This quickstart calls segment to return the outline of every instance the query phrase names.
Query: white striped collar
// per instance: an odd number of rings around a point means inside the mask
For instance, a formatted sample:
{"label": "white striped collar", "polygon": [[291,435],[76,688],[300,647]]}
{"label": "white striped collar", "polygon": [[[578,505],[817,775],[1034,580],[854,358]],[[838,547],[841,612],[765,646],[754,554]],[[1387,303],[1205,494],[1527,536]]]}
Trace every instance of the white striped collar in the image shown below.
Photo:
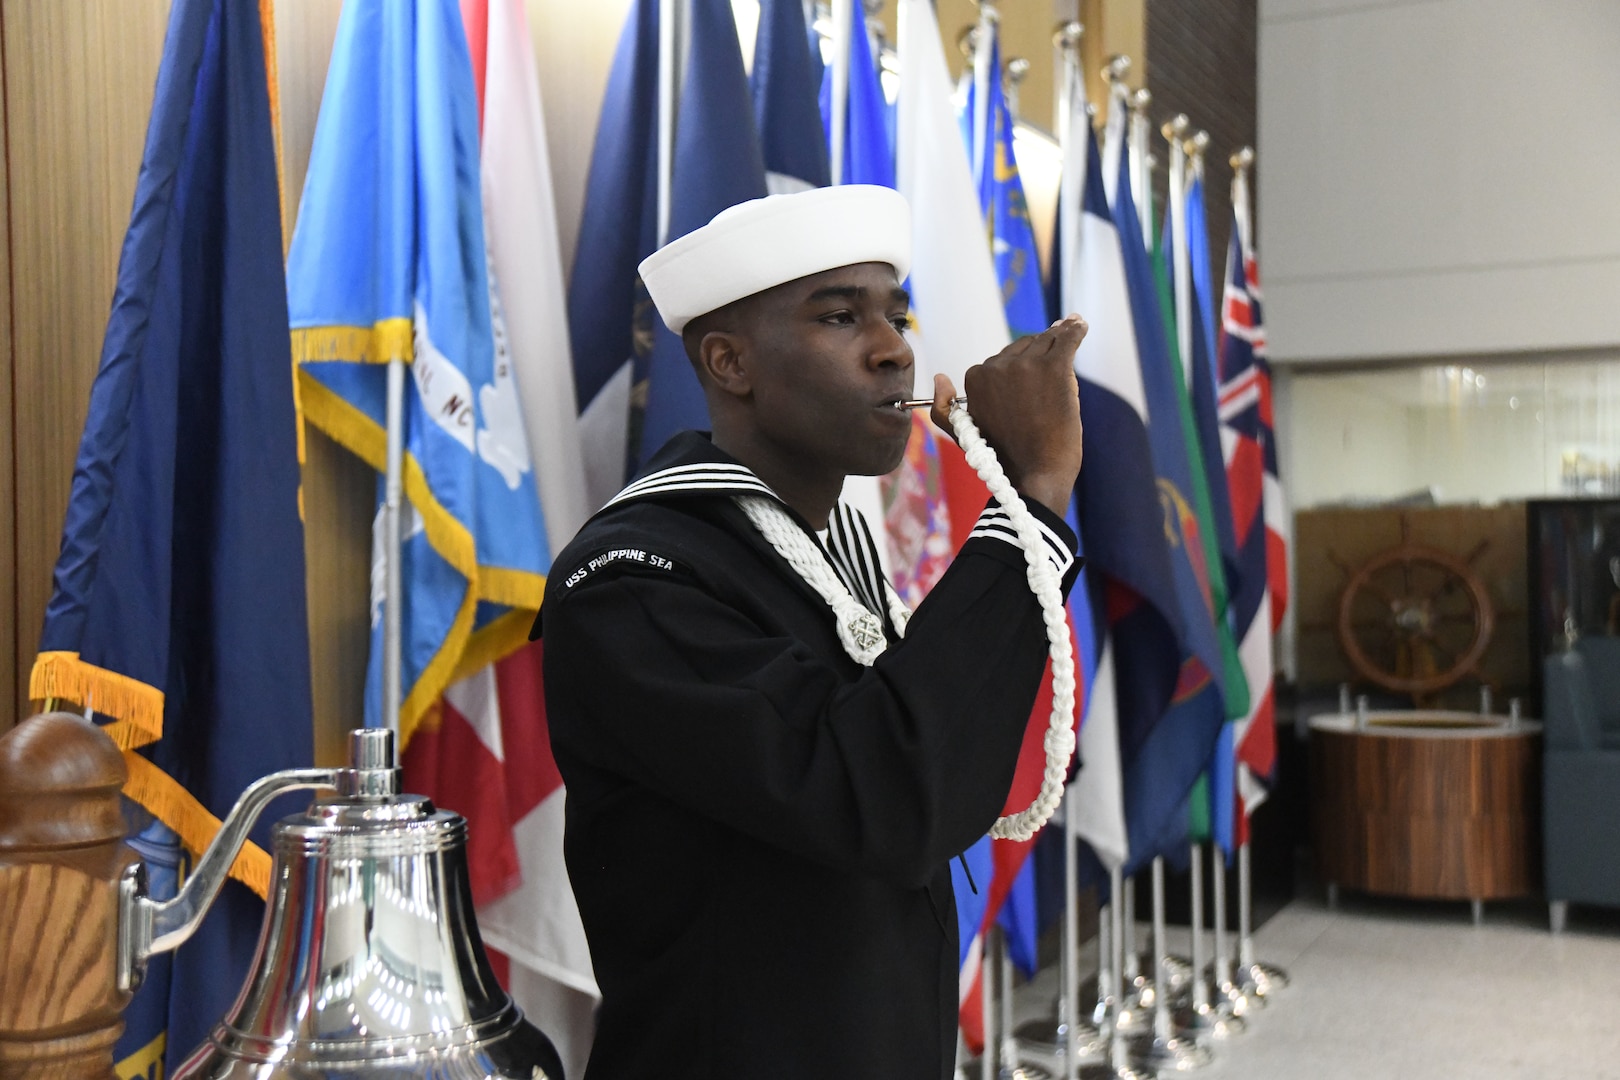
{"label": "white striped collar", "polygon": [[[788,506],[766,483],[743,464],[727,459],[708,439],[694,432],[675,437],[651,462],[674,459],[674,463],[654,469],[630,483],[603,506],[602,511],[635,501],[700,496],[760,495]],[[829,518],[827,543],[822,545],[814,530],[809,530],[797,513],[791,515],[817,543],[858,602],[889,623],[884,581],[875,540],[861,512],[838,502]]]}
{"label": "white striped collar", "polygon": [[781,502],[780,497],[745,466],[737,463],[713,462],[698,462],[672,466],[649,473],[629,484],[605,505],[604,509],[644,498],[689,495],[727,495],[744,494],[763,495]]}

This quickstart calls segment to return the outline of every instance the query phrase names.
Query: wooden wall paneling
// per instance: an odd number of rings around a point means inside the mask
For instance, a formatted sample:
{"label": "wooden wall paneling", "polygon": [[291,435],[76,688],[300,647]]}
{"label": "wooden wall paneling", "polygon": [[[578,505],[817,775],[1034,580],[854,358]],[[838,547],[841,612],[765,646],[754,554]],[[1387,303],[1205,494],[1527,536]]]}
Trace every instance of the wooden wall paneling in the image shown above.
{"label": "wooden wall paneling", "polygon": [[[0,259],[0,415],[4,424],[4,434],[0,438],[0,735],[27,715],[26,686],[20,683],[17,642],[20,613],[18,609],[18,571],[15,542],[16,496],[14,468],[17,419],[12,391],[14,359],[11,343],[11,275],[9,253],[9,193],[5,168],[0,168],[0,255],[7,255]],[[4,109],[0,109],[0,152],[6,145]],[[0,7],[0,41],[4,40],[4,9]],[[0,86],[0,101],[4,101],[3,86]],[[4,57],[0,56],[0,73]]]}
{"label": "wooden wall paneling", "polygon": [[1088,99],[1098,107],[1098,123],[1105,121],[1109,86],[1101,74],[1102,68],[1113,55],[1127,55],[1133,63],[1125,81],[1134,88],[1144,85],[1147,71],[1146,52],[1146,0],[1080,0],[1080,20],[1086,29],[1082,42],[1083,65],[1086,78]]}
{"label": "wooden wall paneling", "polygon": [[[303,470],[306,570],[316,763],[341,764],[346,758],[345,732],[363,724],[363,685],[369,646],[369,595],[372,521],[376,500],[376,474],[368,465],[311,427],[306,427],[306,458]],[[286,232],[290,238],[303,188],[341,4],[339,0],[283,0],[275,6],[280,98]]]}
{"label": "wooden wall paneling", "polygon": [[169,10],[168,0],[122,0],[113,18],[107,5],[90,0],[5,0],[2,6],[11,266],[23,269],[11,275],[9,290],[12,384],[15,567],[14,634],[5,662],[19,680],[12,693],[24,693],[49,595],[75,460],[115,282],[118,255],[128,222]]}
{"label": "wooden wall paneling", "polygon": [[590,159],[613,55],[632,0],[596,0],[588,6],[573,0],[525,0],[543,107],[565,275],[570,272],[578,243]]}

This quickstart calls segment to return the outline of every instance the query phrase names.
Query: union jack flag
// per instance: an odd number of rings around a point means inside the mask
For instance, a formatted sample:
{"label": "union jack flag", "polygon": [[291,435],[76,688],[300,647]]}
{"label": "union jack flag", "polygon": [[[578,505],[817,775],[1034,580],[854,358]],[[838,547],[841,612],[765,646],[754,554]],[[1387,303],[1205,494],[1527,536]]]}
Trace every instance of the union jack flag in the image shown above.
{"label": "union jack flag", "polygon": [[1264,799],[1276,765],[1273,682],[1272,637],[1281,622],[1288,601],[1287,546],[1284,529],[1285,509],[1278,473],[1270,366],[1267,361],[1259,276],[1253,244],[1246,174],[1239,170],[1233,180],[1233,217],[1223,295],[1219,357],[1222,440],[1241,570],[1232,598],[1240,655],[1251,692],[1250,714],[1238,723],[1234,741],[1238,769],[1239,843],[1247,838],[1247,818]]}

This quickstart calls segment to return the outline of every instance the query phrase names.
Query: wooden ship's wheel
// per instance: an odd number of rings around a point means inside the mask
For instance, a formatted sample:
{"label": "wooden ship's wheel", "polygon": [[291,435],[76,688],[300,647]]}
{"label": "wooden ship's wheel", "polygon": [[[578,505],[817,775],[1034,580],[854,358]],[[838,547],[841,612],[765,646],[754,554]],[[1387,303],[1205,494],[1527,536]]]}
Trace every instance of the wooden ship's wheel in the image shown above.
{"label": "wooden ship's wheel", "polygon": [[1465,559],[1441,550],[1404,540],[1350,572],[1339,601],[1337,636],[1346,658],[1360,677],[1388,691],[1411,695],[1417,705],[1478,671],[1478,665],[1489,643],[1496,617],[1486,586],[1472,565],[1489,545],[1482,543]]}

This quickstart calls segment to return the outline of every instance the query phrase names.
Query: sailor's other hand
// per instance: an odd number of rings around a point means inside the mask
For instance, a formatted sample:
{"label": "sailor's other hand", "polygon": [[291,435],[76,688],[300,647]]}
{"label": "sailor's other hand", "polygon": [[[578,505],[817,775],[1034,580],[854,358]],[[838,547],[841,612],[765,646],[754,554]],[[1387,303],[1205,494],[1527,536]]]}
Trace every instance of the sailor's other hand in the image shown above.
{"label": "sailor's other hand", "polygon": [[[1017,339],[991,359],[968,369],[963,378],[970,416],[992,448],[1015,489],[1061,516],[1065,514],[1082,461],[1082,431],[1074,356],[1089,327],[1079,315],[1069,315],[1040,334]],[[947,376],[935,376],[935,399],[931,416],[936,424],[951,433],[948,412],[956,391]]]}

